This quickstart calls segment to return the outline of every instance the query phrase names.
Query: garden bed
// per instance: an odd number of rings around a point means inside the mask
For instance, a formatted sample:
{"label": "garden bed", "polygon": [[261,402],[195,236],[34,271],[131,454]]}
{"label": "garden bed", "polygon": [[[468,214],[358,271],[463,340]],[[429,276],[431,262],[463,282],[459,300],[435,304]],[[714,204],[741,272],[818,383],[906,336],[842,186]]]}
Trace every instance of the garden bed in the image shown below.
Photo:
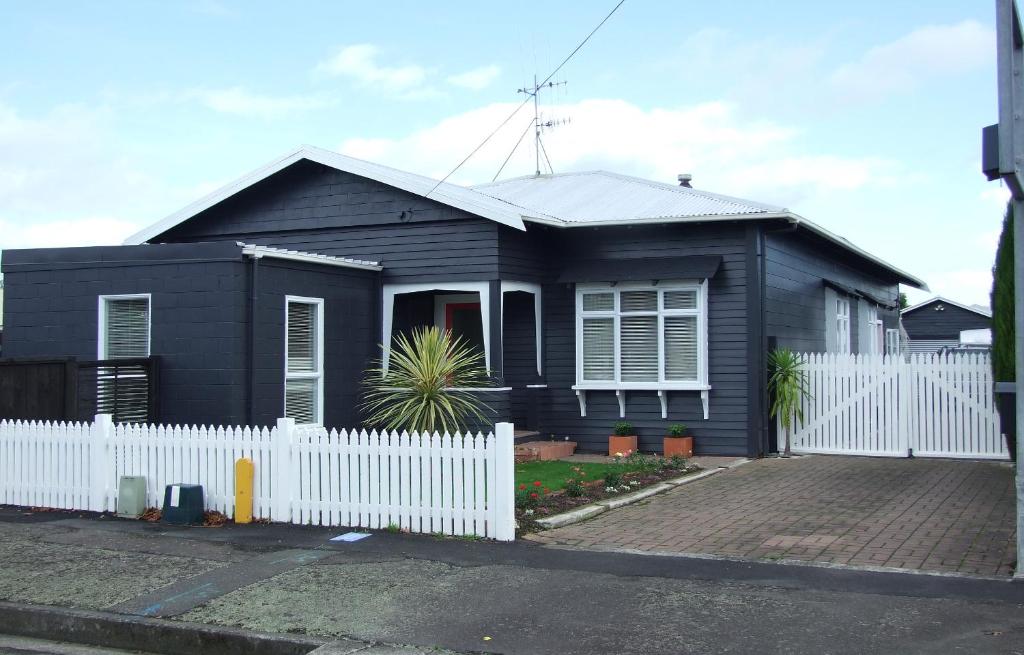
{"label": "garden bed", "polygon": [[606,463],[576,463],[569,461],[530,462],[516,465],[516,517],[520,532],[531,532],[543,529],[537,520],[585,505],[638,491],[664,481],[697,472],[701,468],[688,459],[679,457],[667,458],[635,453],[630,456]]}

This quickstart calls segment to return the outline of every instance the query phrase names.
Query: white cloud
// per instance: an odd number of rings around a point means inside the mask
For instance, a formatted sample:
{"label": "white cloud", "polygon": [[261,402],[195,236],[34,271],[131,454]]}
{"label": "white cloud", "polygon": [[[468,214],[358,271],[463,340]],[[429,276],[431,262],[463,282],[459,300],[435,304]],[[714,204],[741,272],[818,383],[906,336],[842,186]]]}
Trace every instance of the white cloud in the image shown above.
{"label": "white cloud", "polygon": [[924,279],[928,282],[931,292],[925,292],[907,288],[908,299],[912,303],[917,303],[937,295],[946,297],[966,305],[977,304],[985,306],[989,305],[992,280],[991,271],[987,269],[955,269],[933,271],[924,275]]}
{"label": "white cloud", "polygon": [[446,79],[449,83],[456,86],[474,90],[480,90],[488,86],[500,75],[501,69],[496,65],[489,65],[470,70],[463,73],[450,76]]}
{"label": "white cloud", "polygon": [[[712,102],[684,107],[646,109],[622,100],[592,99],[560,107],[559,114],[549,118],[572,117],[572,123],[544,135],[545,145],[556,171],[603,168],[674,184],[678,172],[693,173],[696,187],[738,195],[787,206],[815,194],[830,195],[893,182],[898,166],[881,158],[849,158],[801,151],[797,143],[798,131],[775,123],[741,118],[730,103]],[[344,153],[440,178],[474,148],[517,105],[500,103],[465,112],[395,139],[349,139],[339,146]],[[525,108],[451,179],[459,183],[480,183],[492,178],[533,116]],[[506,177],[534,172],[533,143],[528,134],[501,176]]]}
{"label": "white cloud", "polygon": [[994,32],[974,20],[966,20],[957,24],[922,27],[894,41],[868,50],[860,60],[840,67],[832,75],[831,82],[841,96],[849,100],[877,99],[893,93],[912,89],[931,78],[955,75],[992,65],[994,48]]}
{"label": "white cloud", "polygon": [[275,118],[322,108],[333,104],[332,100],[322,96],[295,95],[291,96],[271,96],[251,92],[242,87],[234,87],[222,89],[198,90],[188,92],[187,96],[196,98],[208,108],[221,113],[248,117]]}
{"label": "white cloud", "polygon": [[0,102],[0,248],[69,245],[115,244],[143,226],[195,197],[195,189],[173,186],[144,172],[152,167],[130,155],[116,143],[115,117],[106,110],[67,105],[38,116],[26,117]]}
{"label": "white cloud", "polygon": [[118,244],[139,229],[139,225],[131,221],[110,217],[86,217],[72,219],[26,223],[22,221],[11,221],[0,218],[0,248],[68,247]]}
{"label": "white cloud", "polygon": [[315,72],[335,76],[348,77],[365,85],[378,85],[389,91],[409,91],[421,86],[428,76],[429,72],[426,68],[418,65],[388,66],[379,65],[377,61],[380,49],[372,44],[357,44],[341,48],[332,56],[316,65]]}

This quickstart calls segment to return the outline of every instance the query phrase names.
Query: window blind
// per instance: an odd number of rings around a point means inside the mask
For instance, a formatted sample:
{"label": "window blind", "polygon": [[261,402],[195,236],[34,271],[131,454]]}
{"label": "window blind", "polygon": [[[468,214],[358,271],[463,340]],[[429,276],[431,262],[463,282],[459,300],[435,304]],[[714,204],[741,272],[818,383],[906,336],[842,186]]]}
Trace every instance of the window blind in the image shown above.
{"label": "window blind", "polygon": [[308,424],[317,423],[317,411],[316,404],[318,380],[309,378],[286,379],[285,392],[285,417],[294,419],[297,424]]}
{"label": "window blind", "polygon": [[590,381],[609,381],[614,380],[614,318],[585,318],[583,322],[582,346],[583,354],[583,379]]}
{"label": "window blind", "polygon": [[287,364],[286,362],[284,413],[285,417],[292,418],[299,424],[318,424],[323,420],[320,405],[322,374],[319,349],[320,333],[319,305],[313,302],[298,300],[288,300],[286,314]]}
{"label": "window blind", "polygon": [[665,369],[665,379],[673,381],[690,381],[698,379],[698,341],[697,316],[671,316],[664,319]]}
{"label": "window blind", "polygon": [[288,306],[288,322],[287,329],[288,351],[288,372],[314,372],[316,365],[316,306],[308,303],[291,302]]}
{"label": "window blind", "polygon": [[[626,381],[658,381],[658,316],[625,316],[621,318],[620,338],[621,360],[621,380]],[[625,293],[622,299],[625,305]]]}
{"label": "window blind", "polygon": [[133,298],[129,299],[106,299],[105,334],[105,357],[109,359],[138,358],[148,357],[150,353],[149,314],[149,300],[145,298]]}

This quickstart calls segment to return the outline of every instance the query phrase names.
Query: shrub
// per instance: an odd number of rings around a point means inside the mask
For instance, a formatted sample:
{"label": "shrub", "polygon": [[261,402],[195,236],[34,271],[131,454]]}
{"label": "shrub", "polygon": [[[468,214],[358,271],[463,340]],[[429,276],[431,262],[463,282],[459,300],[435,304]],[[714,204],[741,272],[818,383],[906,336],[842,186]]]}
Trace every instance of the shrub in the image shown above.
{"label": "shrub", "polygon": [[682,437],[686,435],[687,430],[687,426],[684,424],[671,424],[668,429],[668,436],[673,437]]}
{"label": "shrub", "polygon": [[631,436],[635,434],[633,426],[631,423],[625,421],[615,422],[613,429],[613,435],[618,436]]}
{"label": "shrub", "polygon": [[623,483],[623,477],[621,472],[616,470],[610,470],[605,473],[604,480],[604,484],[606,488],[612,488],[621,486]]}
{"label": "shrub", "polygon": [[994,379],[1001,382],[1015,382],[1015,330],[1014,307],[1014,250],[1013,210],[1011,201],[1007,207],[1003,221],[1003,226],[998,245],[993,273],[993,284],[990,299],[992,314],[992,364]]}
{"label": "shrub", "polygon": [[391,430],[408,430],[422,433],[438,431],[456,432],[469,418],[486,422],[485,412],[489,407],[474,394],[460,389],[485,386],[488,381],[486,371],[482,368],[483,355],[460,338],[453,339],[450,332],[433,327],[413,329],[411,342],[402,332],[395,336],[387,372],[380,362],[366,371],[362,407],[367,424]]}
{"label": "shrub", "polygon": [[583,480],[586,476],[586,472],[582,468],[577,466],[572,468],[574,475],[567,479],[564,487],[566,495],[572,497],[580,497],[586,495],[586,489]]}
{"label": "shrub", "polygon": [[656,472],[662,469],[666,464],[663,459],[654,456],[646,455],[637,451],[625,458],[625,463],[629,469],[644,474]]}

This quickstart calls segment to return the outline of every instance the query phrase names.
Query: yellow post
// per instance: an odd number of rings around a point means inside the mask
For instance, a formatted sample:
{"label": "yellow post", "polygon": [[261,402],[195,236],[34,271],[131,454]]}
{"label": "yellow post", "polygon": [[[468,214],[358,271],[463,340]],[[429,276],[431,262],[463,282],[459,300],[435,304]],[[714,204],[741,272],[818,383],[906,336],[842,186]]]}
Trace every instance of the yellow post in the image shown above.
{"label": "yellow post", "polygon": [[243,524],[252,522],[253,498],[254,464],[250,458],[241,458],[236,461],[235,468],[235,523]]}

